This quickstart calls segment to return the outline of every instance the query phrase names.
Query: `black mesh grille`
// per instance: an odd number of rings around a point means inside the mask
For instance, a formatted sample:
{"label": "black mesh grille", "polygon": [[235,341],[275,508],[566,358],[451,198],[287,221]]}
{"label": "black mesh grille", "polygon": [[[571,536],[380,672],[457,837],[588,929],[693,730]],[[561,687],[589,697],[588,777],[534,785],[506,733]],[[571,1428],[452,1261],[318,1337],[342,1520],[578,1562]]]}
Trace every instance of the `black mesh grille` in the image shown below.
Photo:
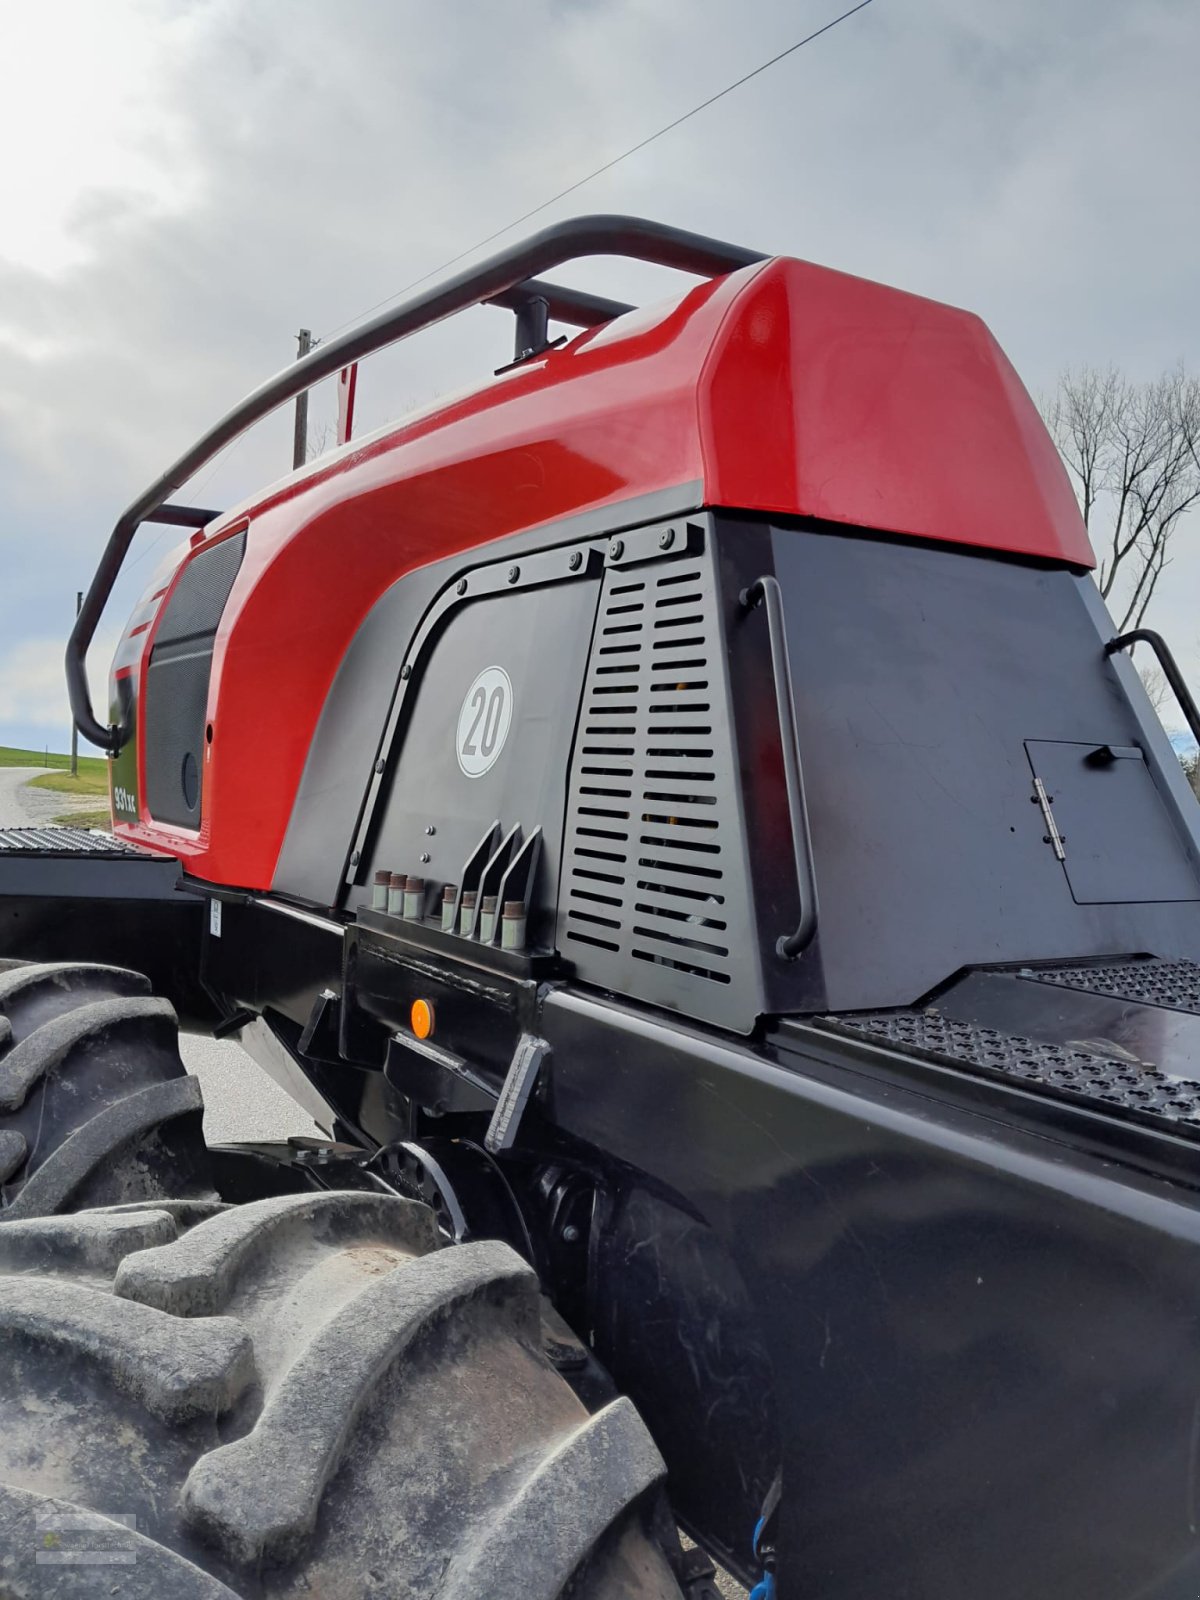
{"label": "black mesh grille", "polygon": [[727,695],[710,559],[706,554],[606,572],[572,765],[559,931],[560,949],[575,962],[579,975],[625,993],[734,1026],[749,1026],[757,986],[746,881],[728,720]]}
{"label": "black mesh grille", "polygon": [[242,533],[198,554],[187,566],[167,605],[155,639],[148,672],[142,723],[145,741],[146,801],[154,819],[194,828],[199,826],[207,703],[214,637],[244,554],[246,534]]}
{"label": "black mesh grille", "polygon": [[246,536],[244,532],[199,553],[186,567],[169,601],[155,636],[153,660],[171,653],[172,649],[200,640],[211,640],[218,626],[244,554]]}

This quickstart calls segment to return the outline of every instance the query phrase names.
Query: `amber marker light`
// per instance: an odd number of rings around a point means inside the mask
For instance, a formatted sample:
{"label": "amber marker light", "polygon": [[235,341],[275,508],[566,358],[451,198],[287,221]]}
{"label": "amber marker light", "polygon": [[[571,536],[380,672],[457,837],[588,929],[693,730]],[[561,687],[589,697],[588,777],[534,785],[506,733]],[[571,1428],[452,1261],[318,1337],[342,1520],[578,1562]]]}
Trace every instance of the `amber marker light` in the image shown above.
{"label": "amber marker light", "polygon": [[410,1017],[412,1030],[417,1039],[427,1039],[434,1031],[434,1009],[432,1003],[424,999],[417,999],[412,1004]]}

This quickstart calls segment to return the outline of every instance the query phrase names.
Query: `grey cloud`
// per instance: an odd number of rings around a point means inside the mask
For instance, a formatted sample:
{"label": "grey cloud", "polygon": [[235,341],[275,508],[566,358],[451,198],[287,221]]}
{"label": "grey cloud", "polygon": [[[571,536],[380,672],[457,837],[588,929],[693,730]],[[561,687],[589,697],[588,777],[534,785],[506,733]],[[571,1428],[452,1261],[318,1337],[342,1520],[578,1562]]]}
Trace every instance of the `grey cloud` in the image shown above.
{"label": "grey cloud", "polygon": [[[662,0],[495,5],[233,0],[182,7],[145,2],[146,26],[157,29],[161,65],[145,147],[178,177],[176,206],[121,187],[84,195],[71,222],[85,261],[51,278],[0,262],[0,545],[9,572],[0,599],[3,637],[44,636],[59,624],[62,593],[85,580],[104,533],[123,504],[216,415],[291,355],[295,328],[330,329],[621,150],[836,12],[836,4]],[[1067,362],[1115,362],[1142,376],[1183,358],[1200,365],[1194,304],[1200,228],[1191,194],[1198,142],[1192,79],[1200,41],[1200,15],[1193,4],[1022,0],[1000,7],[977,0],[875,0],[874,6],[531,223],[587,209],[630,209],[803,256],[971,307],[988,320],[1032,388],[1045,387]],[[365,426],[490,370],[507,352],[505,319],[480,311],[370,365],[361,376]],[[202,498],[229,501],[287,464],[287,418],[280,418],[204,482]],[[1199,536],[1194,518],[1158,619],[1191,650]],[[596,262],[578,270],[579,282],[619,294],[660,294],[671,280],[626,266]],[[124,604],[162,551],[139,564]]]}

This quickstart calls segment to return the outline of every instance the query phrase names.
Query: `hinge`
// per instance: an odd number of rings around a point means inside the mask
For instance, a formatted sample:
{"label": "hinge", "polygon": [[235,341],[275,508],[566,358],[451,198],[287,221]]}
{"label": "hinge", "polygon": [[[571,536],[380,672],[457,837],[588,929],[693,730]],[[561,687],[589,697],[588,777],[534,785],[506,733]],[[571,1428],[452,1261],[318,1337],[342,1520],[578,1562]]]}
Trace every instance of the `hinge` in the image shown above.
{"label": "hinge", "polygon": [[1035,777],[1032,801],[1040,806],[1047,831],[1043,841],[1051,845],[1057,860],[1061,862],[1065,861],[1065,839],[1060,833],[1052,809],[1052,797],[1047,794],[1043,780],[1039,777]]}

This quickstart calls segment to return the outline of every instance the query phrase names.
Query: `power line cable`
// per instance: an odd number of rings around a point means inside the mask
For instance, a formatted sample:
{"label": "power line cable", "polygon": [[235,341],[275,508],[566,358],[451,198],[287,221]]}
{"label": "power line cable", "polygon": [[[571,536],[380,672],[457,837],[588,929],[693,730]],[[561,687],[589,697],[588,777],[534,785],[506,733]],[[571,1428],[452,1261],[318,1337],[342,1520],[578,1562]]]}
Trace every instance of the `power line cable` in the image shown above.
{"label": "power line cable", "polygon": [[[874,0],[859,0],[856,4],[743,75],[622,152],[499,228],[384,298],[348,319],[314,341],[314,346],[331,339],[344,330],[468,257],[521,224],[544,211],[691,119],[872,4]],[[136,565],[153,551],[165,535],[164,529],[130,565]],[[194,497],[216,471],[219,463],[215,462],[192,491]]]}
{"label": "power line cable", "polygon": [[860,0],[856,4],[827,23],[791,45],[616,156],[511,221],[336,327],[322,337],[327,340],[451,267],[576,191],[692,118],[870,5],[874,0]]}

